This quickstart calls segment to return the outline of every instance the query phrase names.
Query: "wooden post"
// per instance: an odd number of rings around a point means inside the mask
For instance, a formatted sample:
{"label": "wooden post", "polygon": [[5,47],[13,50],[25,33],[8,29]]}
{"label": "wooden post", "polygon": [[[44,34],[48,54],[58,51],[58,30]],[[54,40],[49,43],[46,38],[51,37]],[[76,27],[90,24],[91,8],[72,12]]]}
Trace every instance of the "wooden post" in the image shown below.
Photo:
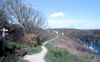
{"label": "wooden post", "polygon": [[2,50],[5,51],[5,31],[9,31],[7,29],[3,28],[4,29],[0,29],[0,31],[4,31],[2,33]]}
{"label": "wooden post", "polygon": [[54,45],[54,51],[55,53],[55,48],[56,48]]}

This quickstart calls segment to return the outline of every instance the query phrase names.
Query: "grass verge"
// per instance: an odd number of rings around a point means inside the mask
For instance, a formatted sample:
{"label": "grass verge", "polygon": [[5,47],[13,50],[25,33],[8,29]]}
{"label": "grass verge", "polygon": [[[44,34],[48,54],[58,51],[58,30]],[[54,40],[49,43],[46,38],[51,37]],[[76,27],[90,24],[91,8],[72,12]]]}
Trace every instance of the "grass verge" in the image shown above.
{"label": "grass verge", "polygon": [[38,53],[40,53],[42,50],[41,46],[37,46],[28,50],[28,54],[30,55]]}
{"label": "grass verge", "polygon": [[67,51],[67,50],[56,47],[55,46],[55,50],[54,51],[54,46],[50,45],[51,44],[46,44],[46,46],[48,50],[48,52],[45,57],[46,62],[86,62],[90,59],[88,57],[82,58],[78,58],[78,56],[76,55],[74,55]]}

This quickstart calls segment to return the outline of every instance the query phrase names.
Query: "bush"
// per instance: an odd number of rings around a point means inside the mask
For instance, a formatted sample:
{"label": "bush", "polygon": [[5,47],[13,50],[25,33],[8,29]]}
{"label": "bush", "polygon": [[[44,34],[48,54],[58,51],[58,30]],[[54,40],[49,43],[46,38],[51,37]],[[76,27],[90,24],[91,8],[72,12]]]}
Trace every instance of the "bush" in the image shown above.
{"label": "bush", "polygon": [[7,39],[6,43],[6,47],[10,49],[13,49],[14,47],[19,48],[21,48],[21,44],[15,42],[9,41]]}
{"label": "bush", "polygon": [[35,46],[40,43],[40,39],[37,35],[33,34],[25,34],[25,37],[23,37],[27,40],[26,41],[28,44],[29,45],[32,47]]}
{"label": "bush", "polygon": [[59,57],[63,56],[62,52],[64,51],[60,50],[62,49],[56,48],[54,52],[54,55],[55,57]]}
{"label": "bush", "polygon": [[9,53],[7,52],[6,51],[6,55],[3,61],[1,62],[29,62],[25,60],[23,60],[23,58]]}
{"label": "bush", "polygon": [[19,48],[23,47],[24,48],[28,48],[29,46],[25,44],[23,44],[17,43],[12,41],[6,40],[6,47],[10,48],[11,49],[14,47]]}
{"label": "bush", "polygon": [[17,24],[9,24],[8,33],[10,34],[6,36],[6,39],[12,41],[22,43],[24,43],[24,38],[23,40],[24,35],[24,31],[22,27]]}
{"label": "bush", "polygon": [[[18,51],[22,51],[22,50],[28,50],[28,49],[26,49],[26,48],[29,48],[29,46],[25,44],[20,44],[20,43],[17,43],[12,41],[9,41],[7,40],[5,44],[5,50],[6,52],[10,52],[11,54],[15,54],[16,52],[18,52]],[[25,49],[24,49],[25,48]]]}

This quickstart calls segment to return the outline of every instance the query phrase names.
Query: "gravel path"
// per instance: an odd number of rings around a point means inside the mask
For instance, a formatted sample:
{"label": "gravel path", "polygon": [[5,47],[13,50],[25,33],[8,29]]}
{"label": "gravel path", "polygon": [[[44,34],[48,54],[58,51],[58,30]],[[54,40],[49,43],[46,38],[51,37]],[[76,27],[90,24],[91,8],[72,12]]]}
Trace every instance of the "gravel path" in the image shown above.
{"label": "gravel path", "polygon": [[23,60],[28,60],[30,62],[45,62],[44,58],[48,50],[47,49],[44,45],[48,44],[47,43],[56,39],[60,36],[59,35],[55,37],[55,38],[45,42],[41,47],[42,49],[43,50],[39,53],[31,55],[27,55],[23,57],[25,59]]}

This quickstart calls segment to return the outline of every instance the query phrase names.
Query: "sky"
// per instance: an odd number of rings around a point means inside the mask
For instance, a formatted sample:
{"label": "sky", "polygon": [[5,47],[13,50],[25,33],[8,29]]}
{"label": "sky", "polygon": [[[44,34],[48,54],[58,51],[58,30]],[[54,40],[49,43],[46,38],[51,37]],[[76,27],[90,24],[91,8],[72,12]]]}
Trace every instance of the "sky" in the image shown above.
{"label": "sky", "polygon": [[26,0],[28,3],[35,7],[44,14],[48,22],[48,27],[49,29],[54,28],[69,28],[84,29],[100,29],[100,0]]}

